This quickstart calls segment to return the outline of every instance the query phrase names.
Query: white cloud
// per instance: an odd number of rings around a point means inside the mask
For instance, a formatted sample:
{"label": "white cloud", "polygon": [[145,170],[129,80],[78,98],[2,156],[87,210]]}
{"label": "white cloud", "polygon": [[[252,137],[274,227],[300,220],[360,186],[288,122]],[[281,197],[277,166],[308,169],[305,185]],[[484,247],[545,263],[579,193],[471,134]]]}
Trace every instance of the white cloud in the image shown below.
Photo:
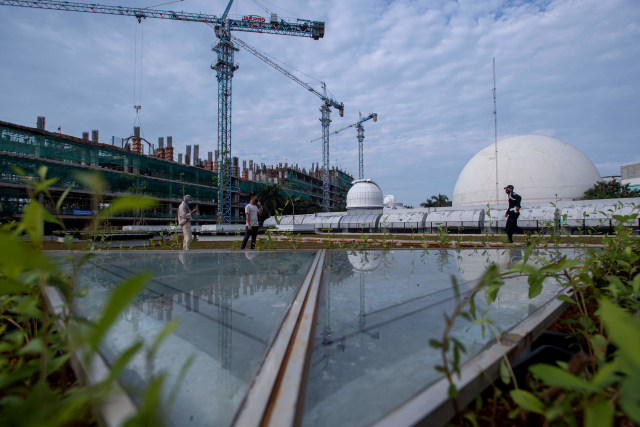
{"label": "white cloud", "polygon": [[[638,152],[640,93],[637,77],[640,73],[640,11],[635,0],[438,1],[434,2],[363,0],[273,0],[266,5],[280,16],[326,21],[326,35],[322,40],[260,34],[234,33],[240,38],[312,77],[296,74],[319,89],[316,79],[325,81],[332,96],[345,104],[345,118],[332,113],[332,131],[357,121],[359,114],[379,113],[378,123],[365,123],[365,173],[379,183],[385,194],[395,194],[397,200],[416,206],[434,193],[451,195],[458,173],[476,152],[493,142],[492,57],[496,58],[498,137],[535,132],[560,138],[584,152],[606,176]],[[200,144],[200,153],[215,150],[217,131],[217,79],[209,64],[215,61],[213,29],[203,24],[148,19],[141,26],[132,18],[26,9],[0,6],[0,48],[5,58],[0,66],[0,90],[3,94],[0,119],[33,126],[38,115],[46,115],[50,129],[59,126],[77,136],[84,130],[99,129],[103,140],[130,134],[135,117],[133,106],[136,31],[145,28],[142,64],[142,123],[144,136],[151,141],[171,134],[180,153],[186,144]],[[321,144],[307,142],[320,135],[320,99],[242,50],[235,55],[239,67],[233,79],[232,155],[262,163],[297,163],[305,167],[321,161]],[[330,161],[358,174],[357,136],[352,128],[332,137]],[[186,1],[179,6],[186,11],[220,15],[227,2]],[[267,14],[252,1],[235,0],[231,14]]]}

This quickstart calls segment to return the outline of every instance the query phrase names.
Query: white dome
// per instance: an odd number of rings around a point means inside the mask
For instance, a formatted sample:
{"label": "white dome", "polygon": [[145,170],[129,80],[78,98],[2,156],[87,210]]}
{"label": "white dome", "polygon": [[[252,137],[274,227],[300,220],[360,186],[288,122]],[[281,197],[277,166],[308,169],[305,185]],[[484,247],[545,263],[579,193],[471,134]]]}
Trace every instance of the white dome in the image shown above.
{"label": "white dome", "polygon": [[365,272],[372,271],[376,269],[381,265],[384,260],[384,256],[385,252],[377,250],[366,251],[365,249],[361,251],[350,251],[348,254],[348,258],[350,262],[353,267],[354,271],[359,272]]}
{"label": "white dome", "polygon": [[507,138],[498,141],[498,178],[496,186],[496,160],[494,144],[487,146],[474,156],[465,166],[459,176],[454,189],[453,198],[453,206],[504,205],[508,202],[503,188],[508,185],[513,185],[517,194],[521,195],[525,206],[537,202],[554,202],[558,200],[572,200],[582,197],[584,192],[602,178],[593,163],[575,147],[555,138],[537,135],[524,135]]}
{"label": "white dome", "polygon": [[353,185],[347,195],[347,209],[383,209],[383,195],[379,186],[370,179],[364,179],[353,181]]}

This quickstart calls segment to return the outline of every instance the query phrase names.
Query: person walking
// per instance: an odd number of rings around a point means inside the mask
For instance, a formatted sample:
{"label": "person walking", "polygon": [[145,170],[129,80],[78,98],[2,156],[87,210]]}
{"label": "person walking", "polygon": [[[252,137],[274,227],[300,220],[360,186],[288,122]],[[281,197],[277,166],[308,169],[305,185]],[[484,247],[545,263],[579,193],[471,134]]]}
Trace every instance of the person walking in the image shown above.
{"label": "person walking", "polygon": [[261,204],[257,199],[257,195],[254,193],[250,195],[250,202],[245,206],[246,226],[245,235],[242,242],[241,249],[244,250],[248,240],[251,236],[251,249],[255,249],[255,245],[258,232],[259,224],[258,216],[262,214],[262,208]]}
{"label": "person walking", "polygon": [[506,227],[506,231],[508,238],[509,243],[513,243],[513,236],[514,232],[521,233],[522,229],[517,225],[517,220],[520,215],[519,211],[521,207],[521,196],[515,193],[513,184],[508,186],[504,187],[505,191],[508,196],[508,200],[509,206],[507,211],[504,216],[507,217]]}
{"label": "person walking", "polygon": [[190,209],[190,205],[192,201],[192,197],[189,195],[185,195],[182,202],[179,206],[178,211],[178,225],[182,227],[183,233],[183,250],[189,250],[190,243],[193,238],[191,226],[192,215],[199,210],[197,209]]}

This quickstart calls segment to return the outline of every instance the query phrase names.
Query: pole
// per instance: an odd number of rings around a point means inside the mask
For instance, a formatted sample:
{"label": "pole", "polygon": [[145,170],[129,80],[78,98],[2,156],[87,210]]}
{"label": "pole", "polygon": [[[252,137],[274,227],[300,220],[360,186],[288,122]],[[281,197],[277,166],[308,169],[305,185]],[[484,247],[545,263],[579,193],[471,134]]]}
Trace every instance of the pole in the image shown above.
{"label": "pole", "polygon": [[493,94],[494,112],[493,110],[494,118],[494,140],[495,162],[495,172],[496,204],[500,203],[499,202],[499,189],[498,166],[498,157],[497,134],[497,109],[496,90],[495,67],[495,56],[493,59]]}

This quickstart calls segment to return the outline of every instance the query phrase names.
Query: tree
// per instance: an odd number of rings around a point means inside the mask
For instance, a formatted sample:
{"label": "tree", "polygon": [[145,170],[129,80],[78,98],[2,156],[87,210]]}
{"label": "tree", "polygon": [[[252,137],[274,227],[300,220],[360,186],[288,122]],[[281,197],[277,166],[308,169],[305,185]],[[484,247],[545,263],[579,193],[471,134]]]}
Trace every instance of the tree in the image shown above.
{"label": "tree", "polygon": [[258,199],[261,203],[263,210],[263,215],[266,217],[270,217],[275,211],[279,207],[283,207],[285,204],[285,198],[282,194],[282,188],[279,184],[267,185],[265,184],[259,188],[256,192]]}
{"label": "tree", "polygon": [[346,211],[346,203],[343,202],[343,203],[336,204],[332,209],[329,210],[332,212],[342,212]]}
{"label": "tree", "polygon": [[629,184],[622,185],[619,181],[613,180],[609,181],[600,181],[584,192],[583,199],[587,200],[600,199],[624,198],[633,197],[640,197],[640,190],[630,188]]}
{"label": "tree", "polygon": [[319,212],[322,212],[322,207],[316,203],[314,203],[311,199],[298,197],[293,197],[291,203],[285,207],[282,214],[289,215],[293,214],[293,209],[295,206],[295,214],[311,214]]}
{"label": "tree", "polygon": [[440,207],[451,206],[452,202],[448,199],[448,196],[439,193],[436,197],[436,195],[432,195],[427,201],[420,204],[420,206],[425,207]]}

